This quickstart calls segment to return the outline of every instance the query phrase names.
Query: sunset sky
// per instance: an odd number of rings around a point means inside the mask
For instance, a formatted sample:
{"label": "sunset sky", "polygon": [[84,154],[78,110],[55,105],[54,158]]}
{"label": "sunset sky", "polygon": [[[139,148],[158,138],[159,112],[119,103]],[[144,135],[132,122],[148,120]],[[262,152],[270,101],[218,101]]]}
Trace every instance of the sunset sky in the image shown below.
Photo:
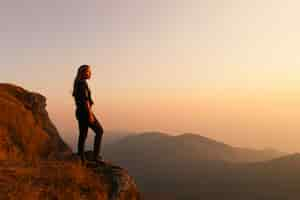
{"label": "sunset sky", "polygon": [[187,132],[196,133],[219,140],[232,145],[255,148],[273,148],[291,152],[300,151],[300,39],[299,12],[300,2],[296,0],[132,0],[87,0],[46,0],[9,1],[1,0],[0,14],[0,59],[0,82],[14,83],[30,90],[39,92],[47,97],[49,115],[64,138],[77,137],[77,126],[74,114],[74,104],[71,96],[72,84],[77,68],[82,64],[92,65],[92,78],[89,82],[95,102],[94,110],[105,130],[123,130],[135,132],[148,131],[161,131],[175,135]]}

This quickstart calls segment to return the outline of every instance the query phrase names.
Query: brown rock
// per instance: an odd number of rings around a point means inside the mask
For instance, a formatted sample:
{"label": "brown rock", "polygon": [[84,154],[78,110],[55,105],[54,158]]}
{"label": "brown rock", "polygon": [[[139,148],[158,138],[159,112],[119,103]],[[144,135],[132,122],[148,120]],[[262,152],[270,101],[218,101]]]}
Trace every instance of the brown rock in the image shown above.
{"label": "brown rock", "polygon": [[20,87],[9,84],[0,84],[0,111],[1,109],[0,118],[0,160],[14,160],[18,159],[25,160],[48,159],[55,159],[61,157],[65,154],[70,154],[71,150],[63,141],[60,137],[55,127],[51,122],[46,111],[46,98],[39,94],[28,91]]}

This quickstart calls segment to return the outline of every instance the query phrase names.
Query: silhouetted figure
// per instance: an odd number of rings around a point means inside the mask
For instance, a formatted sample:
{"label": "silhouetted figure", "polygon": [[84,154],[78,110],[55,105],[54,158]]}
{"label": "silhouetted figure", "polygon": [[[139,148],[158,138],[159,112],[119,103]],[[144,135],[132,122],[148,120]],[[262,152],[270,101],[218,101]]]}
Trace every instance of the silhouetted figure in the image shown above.
{"label": "silhouetted figure", "polygon": [[86,80],[91,78],[91,69],[89,65],[83,65],[79,67],[76,77],[74,81],[73,92],[73,96],[75,101],[76,107],[76,118],[78,122],[79,131],[78,146],[78,154],[81,158],[82,164],[85,164],[85,156],[84,151],[85,141],[87,137],[88,130],[89,126],[95,133],[93,155],[93,160],[101,162],[102,158],[99,154],[100,152],[103,133],[103,128],[93,113],[91,108],[94,103],[91,97],[91,92],[89,88]]}

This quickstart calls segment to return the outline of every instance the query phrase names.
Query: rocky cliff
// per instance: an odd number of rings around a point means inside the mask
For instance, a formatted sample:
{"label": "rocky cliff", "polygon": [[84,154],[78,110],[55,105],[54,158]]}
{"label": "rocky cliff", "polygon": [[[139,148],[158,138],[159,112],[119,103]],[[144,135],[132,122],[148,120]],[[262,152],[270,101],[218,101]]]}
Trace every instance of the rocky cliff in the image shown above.
{"label": "rocky cliff", "polygon": [[[46,108],[46,98],[39,94],[28,91],[20,87],[10,84],[0,84],[0,187],[0,199],[75,199],[98,199],[104,200],[108,199],[123,200],[137,200],[141,199],[140,194],[134,181],[128,174],[126,170],[118,166],[115,166],[108,162],[104,162],[101,164],[91,164],[85,167],[81,166],[78,158],[60,137],[58,131],[50,120]],[[87,158],[91,153],[87,152]]]}

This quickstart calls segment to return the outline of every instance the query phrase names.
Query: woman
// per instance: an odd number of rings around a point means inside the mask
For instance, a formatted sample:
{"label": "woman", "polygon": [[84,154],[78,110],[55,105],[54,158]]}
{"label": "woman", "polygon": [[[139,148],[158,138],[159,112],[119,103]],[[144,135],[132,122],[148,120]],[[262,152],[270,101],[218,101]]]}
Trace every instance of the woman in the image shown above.
{"label": "woman", "polygon": [[89,88],[86,80],[91,78],[91,67],[88,65],[83,65],[79,67],[76,77],[74,81],[73,90],[73,96],[75,101],[76,107],[76,118],[78,122],[79,129],[78,150],[78,154],[81,158],[82,164],[85,164],[85,159],[84,148],[89,126],[95,133],[93,155],[93,160],[101,162],[102,158],[99,154],[100,152],[101,144],[103,133],[103,129],[101,125],[93,113],[91,108],[93,103],[91,96],[91,92]]}

